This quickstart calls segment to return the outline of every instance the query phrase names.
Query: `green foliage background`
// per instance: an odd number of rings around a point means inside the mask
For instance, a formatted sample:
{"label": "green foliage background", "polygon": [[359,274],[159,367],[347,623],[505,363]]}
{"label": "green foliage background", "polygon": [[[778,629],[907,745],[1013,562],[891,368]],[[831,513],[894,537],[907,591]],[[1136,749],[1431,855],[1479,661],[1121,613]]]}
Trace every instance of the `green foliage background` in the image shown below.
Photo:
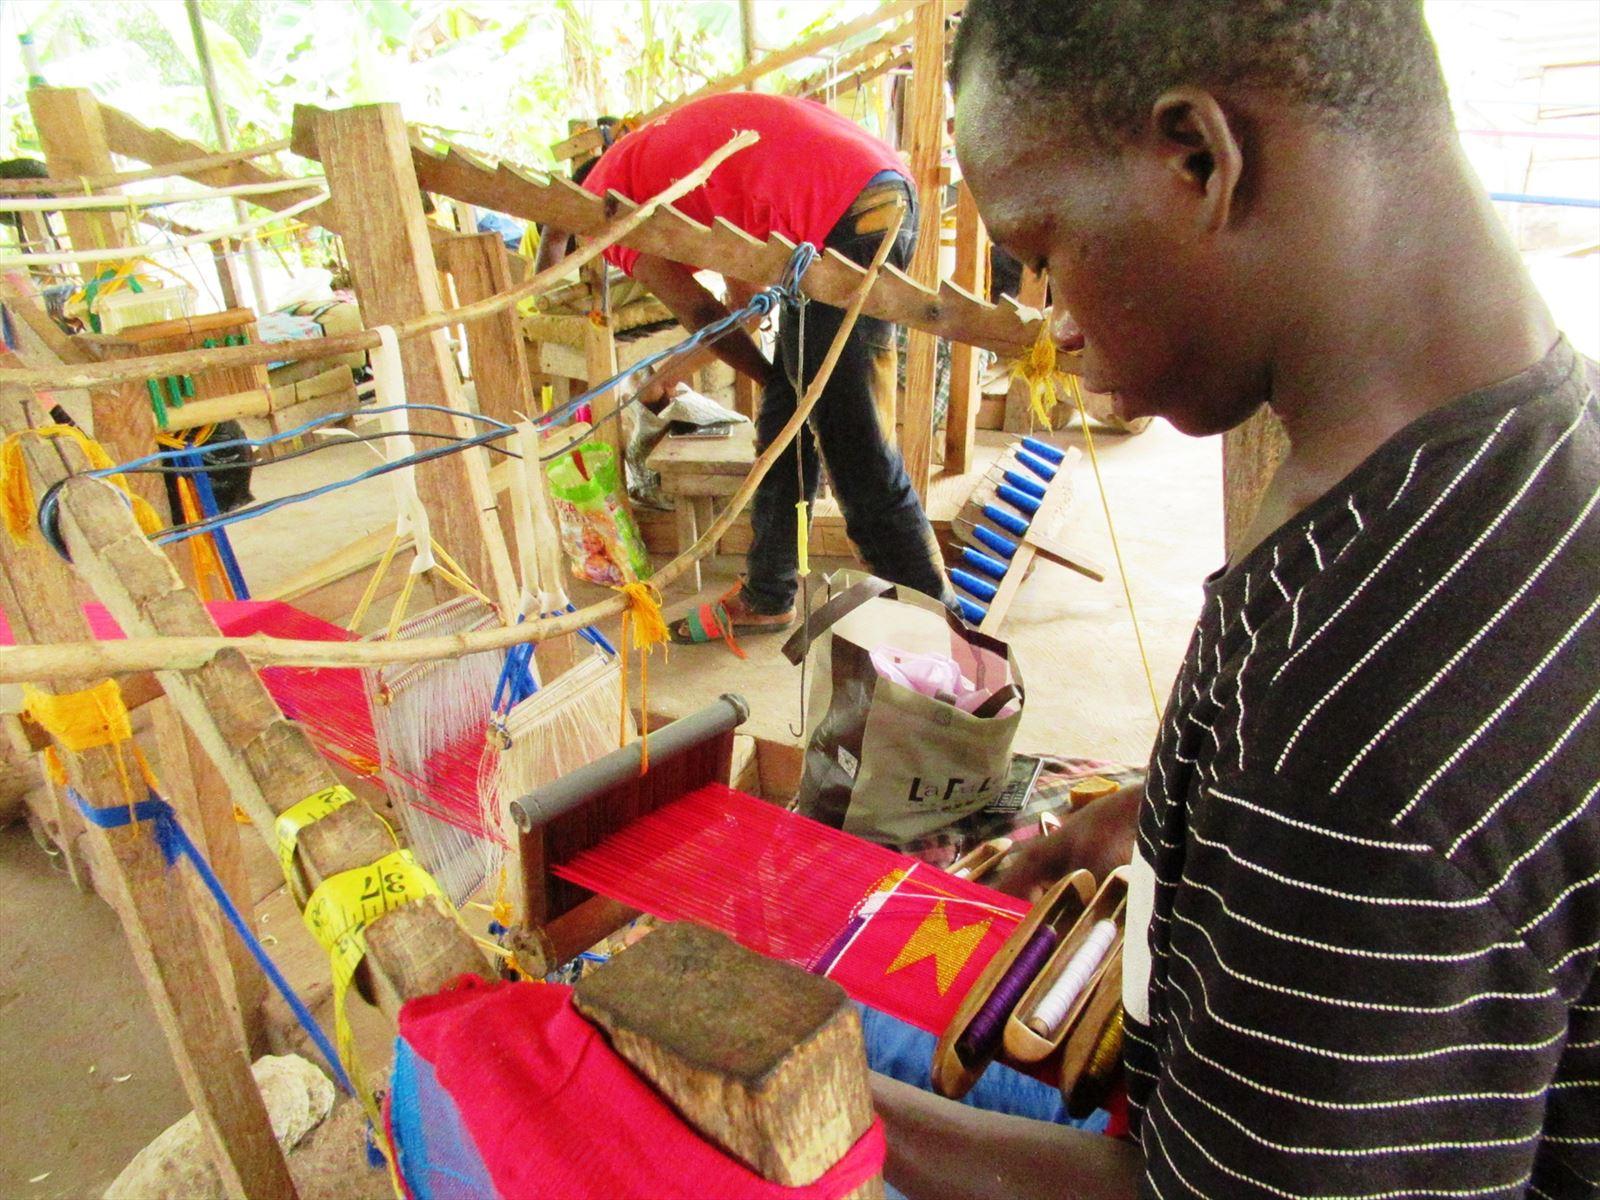
{"label": "green foliage background", "polygon": [[[738,68],[742,60],[737,0],[200,0],[208,41],[236,144],[246,145],[285,136],[295,103],[335,105],[391,100],[401,102],[407,118],[473,149],[532,165],[548,163],[548,145],[565,137],[568,119],[644,110]],[[16,37],[32,32],[46,79],[52,85],[89,87],[102,99],[145,122],[215,144],[185,7],[180,0],[0,0],[0,110],[6,155],[38,149],[25,101],[26,77]],[[870,0],[757,0],[761,44],[770,49],[873,6]]]}

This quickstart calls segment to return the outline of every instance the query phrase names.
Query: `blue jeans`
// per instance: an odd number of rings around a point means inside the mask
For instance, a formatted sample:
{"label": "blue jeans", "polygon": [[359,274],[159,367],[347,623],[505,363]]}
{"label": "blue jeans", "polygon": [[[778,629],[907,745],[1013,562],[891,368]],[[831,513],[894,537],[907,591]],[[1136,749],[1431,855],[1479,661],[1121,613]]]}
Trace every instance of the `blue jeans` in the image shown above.
{"label": "blue jeans", "polygon": [[[992,1064],[960,1102],[979,1109],[1067,1125],[1099,1133],[1105,1129],[1110,1115],[1101,1109],[1082,1121],[1068,1117],[1059,1089],[1000,1064]],[[868,1063],[872,1070],[925,1090],[932,1091],[931,1066],[937,1038],[932,1034],[859,1003]]]}
{"label": "blue jeans", "polygon": [[[811,418],[760,485],[752,502],[752,538],[743,593],[751,612],[773,615],[791,610],[797,588],[796,505],[801,496],[813,503],[819,486],[821,461],[825,459],[850,537],[870,571],[877,576],[948,601],[952,599],[933,532],[895,446],[878,425],[877,397],[896,386],[893,325],[863,315],[854,326]],[[757,450],[770,446],[798,406],[794,381],[814,379],[844,316],[842,310],[814,301],[804,307],[803,373],[800,313],[784,308],[778,323],[778,373],[765,390],[756,423]],[[825,246],[864,266],[870,264],[897,207],[906,204],[906,217],[886,261],[902,268],[908,263],[916,240],[916,198],[902,178],[892,175],[887,182],[871,181],[825,241]]]}

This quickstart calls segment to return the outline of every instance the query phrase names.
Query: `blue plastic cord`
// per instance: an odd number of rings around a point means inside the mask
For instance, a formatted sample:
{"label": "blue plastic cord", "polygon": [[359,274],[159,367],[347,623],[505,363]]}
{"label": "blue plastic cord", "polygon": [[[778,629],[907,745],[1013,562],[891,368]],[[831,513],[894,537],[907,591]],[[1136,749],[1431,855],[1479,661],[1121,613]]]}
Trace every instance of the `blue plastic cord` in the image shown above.
{"label": "blue plastic cord", "polygon": [[70,785],[66,793],[86,820],[100,829],[112,829],[148,821],[153,824],[156,841],[168,868],[181,857],[190,861],[221,911],[322,1054],[339,1086],[353,1097],[356,1092],[331,1042],[317,1021],[286,980],[240,913],[211,867],[188,836],[171,805],[150,788],[147,800],[130,805],[102,808],[91,805]]}
{"label": "blue plastic cord", "polygon": [[[220,527],[213,532],[213,541],[236,600],[250,600],[248,588],[225,528]],[[215,517],[221,512],[210,480],[205,470],[201,453],[197,452],[189,455],[182,463],[196,468],[195,473],[190,476],[194,483],[202,514],[208,517]]]}

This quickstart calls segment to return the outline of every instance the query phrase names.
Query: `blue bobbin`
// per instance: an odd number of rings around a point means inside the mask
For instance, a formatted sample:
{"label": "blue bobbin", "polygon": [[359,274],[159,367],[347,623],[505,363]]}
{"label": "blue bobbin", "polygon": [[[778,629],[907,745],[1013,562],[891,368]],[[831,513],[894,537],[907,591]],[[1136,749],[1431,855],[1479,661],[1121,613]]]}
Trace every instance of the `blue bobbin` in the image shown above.
{"label": "blue bobbin", "polygon": [[992,601],[997,593],[996,586],[960,568],[951,568],[949,574],[951,581],[958,587],[983,601]]}
{"label": "blue bobbin", "polygon": [[[973,534],[976,539],[1003,559],[1010,560],[1016,553],[1018,545],[996,532],[982,525],[973,525]],[[1008,520],[1016,519],[996,509],[995,511]],[[1024,523],[1023,532],[1027,528]]]}
{"label": "blue bobbin", "polygon": [[1003,579],[1007,569],[1006,563],[970,547],[964,547],[961,556],[964,563],[975,570],[996,580]]}
{"label": "blue bobbin", "polygon": [[985,517],[1007,531],[1019,537],[1023,536],[1028,530],[1028,521],[993,504],[983,506],[982,512]]}
{"label": "blue bobbin", "polygon": [[1055,467],[1025,450],[1020,449],[1016,450],[1016,460],[1034,474],[1048,483],[1054,479],[1057,472]]}
{"label": "blue bobbin", "polygon": [[963,597],[958,595],[956,600],[964,620],[973,625],[980,625],[987,615],[987,609]]}
{"label": "blue bobbin", "polygon": [[1002,474],[1005,482],[1020,491],[1041,500],[1045,498],[1047,489],[1045,485],[1016,471],[1007,470]]}
{"label": "blue bobbin", "polygon": [[1030,437],[1024,437],[1022,441],[1023,447],[1051,464],[1059,466],[1064,460],[1066,455],[1065,451],[1040,440]]}
{"label": "blue bobbin", "polygon": [[[1041,505],[1040,500],[1007,484],[1002,484],[995,489],[998,498],[1030,518],[1037,513]],[[1016,530],[1020,535],[1028,527],[1025,521],[1021,530]]]}

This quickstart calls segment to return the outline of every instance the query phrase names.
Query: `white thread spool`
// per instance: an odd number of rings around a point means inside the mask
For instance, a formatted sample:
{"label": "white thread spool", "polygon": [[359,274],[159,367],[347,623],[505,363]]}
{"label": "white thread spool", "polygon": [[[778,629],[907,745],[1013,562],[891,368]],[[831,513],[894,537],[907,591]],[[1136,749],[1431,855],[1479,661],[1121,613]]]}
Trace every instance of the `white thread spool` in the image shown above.
{"label": "white thread spool", "polygon": [[1104,958],[1115,936],[1116,922],[1103,918],[1093,926],[1088,936],[1070,958],[1065,968],[1035,1006],[1034,1012],[1025,1023],[1037,1033],[1047,1038],[1052,1036]]}

